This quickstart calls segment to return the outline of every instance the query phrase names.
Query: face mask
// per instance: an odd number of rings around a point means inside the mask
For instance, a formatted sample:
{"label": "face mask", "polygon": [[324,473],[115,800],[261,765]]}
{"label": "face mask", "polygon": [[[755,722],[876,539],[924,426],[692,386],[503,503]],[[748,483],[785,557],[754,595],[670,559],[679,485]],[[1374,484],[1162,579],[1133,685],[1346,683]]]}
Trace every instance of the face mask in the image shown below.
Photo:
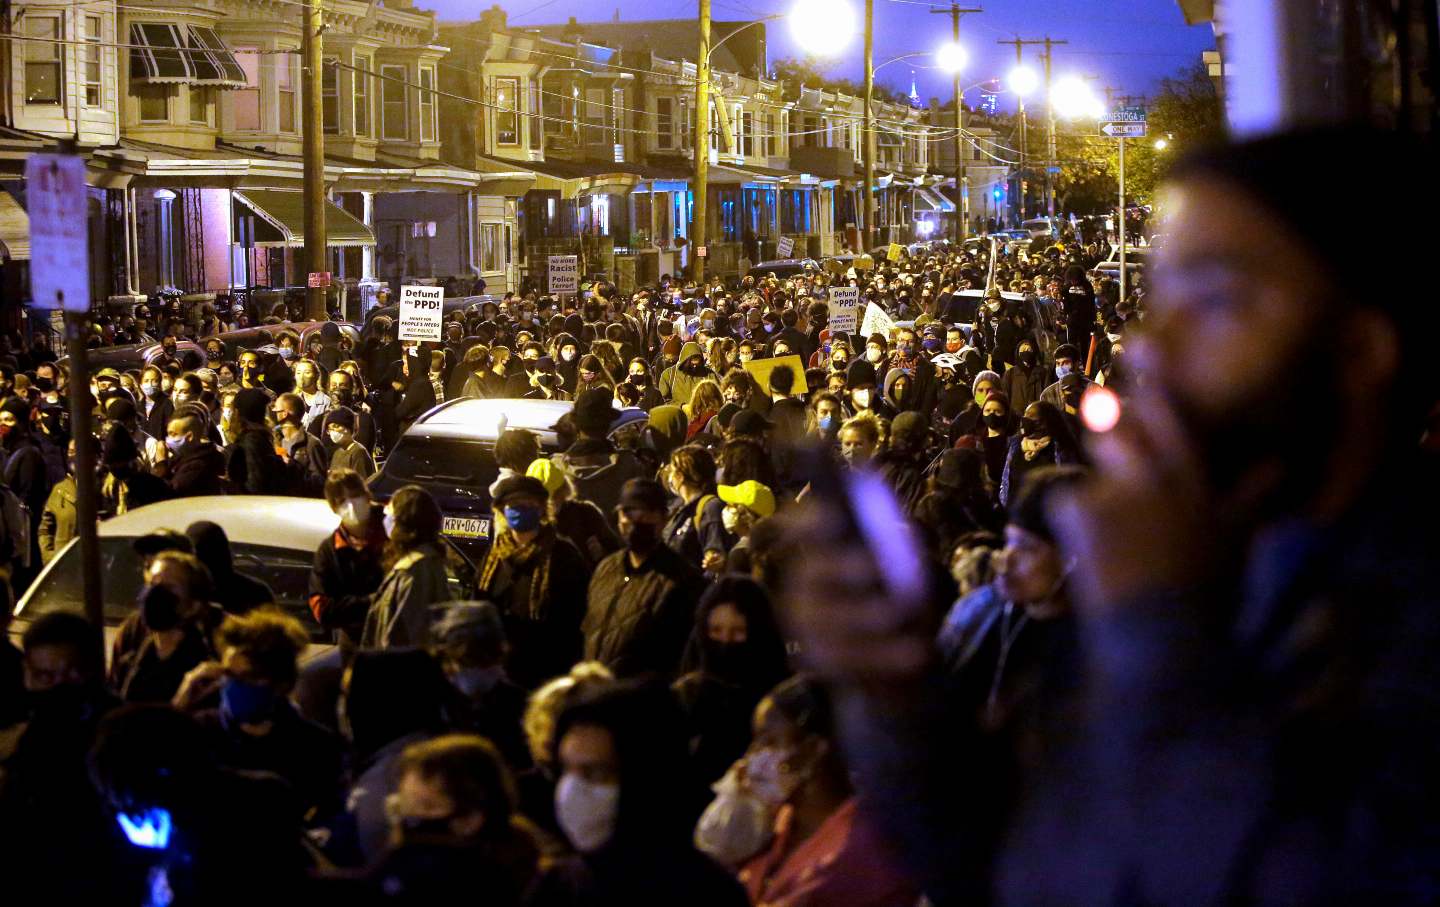
{"label": "face mask", "polygon": [[396,524],[395,518],[391,512],[387,510],[384,514],[382,519],[383,527],[388,538],[394,535]]}
{"label": "face mask", "polygon": [[353,399],[353,392],[348,388],[344,389],[332,389],[331,395],[339,405],[349,407]]}
{"label": "face mask", "polygon": [[339,513],[342,525],[347,529],[353,532],[361,530],[367,525],[370,517],[371,504],[368,499],[360,497],[348,498],[341,506]]}
{"label": "face mask", "polygon": [[726,866],[735,866],[741,864],[764,848],[773,837],[774,814],[772,809],[736,779],[734,772],[728,772],[716,786],[716,798],[705,811],[697,825],[695,833],[695,844],[699,850]]}
{"label": "face mask", "polygon": [[153,398],[160,391],[157,385],[153,383],[145,383],[141,385],[142,393],[147,397]]}
{"label": "face mask", "polygon": [[176,453],[183,447],[187,440],[183,437],[167,436],[165,440],[166,447],[170,453]]}
{"label": "face mask", "polygon": [[329,438],[332,443],[338,446],[343,444],[346,436],[343,431],[329,431],[327,433]]}
{"label": "face mask", "polygon": [[577,351],[567,349],[561,351],[561,357],[563,361],[568,362],[573,361],[577,355]]}
{"label": "face mask", "polygon": [[288,347],[281,347],[278,351],[280,357],[284,360],[288,361],[294,358],[295,354],[295,349]]}
{"label": "face mask", "polygon": [[1028,438],[1036,438],[1045,436],[1045,429],[1043,423],[1037,418],[1027,418],[1022,419],[1021,429],[1024,436]]}
{"label": "face mask", "polygon": [[722,523],[726,532],[734,535],[740,522],[740,515],[734,506],[726,506],[722,512]]}
{"label": "face mask", "polygon": [[1005,414],[997,413],[990,413],[983,416],[984,423],[989,428],[997,430],[1001,430],[1006,426],[1007,418]]}
{"label": "face mask", "polygon": [[834,415],[826,415],[817,418],[817,426],[821,432],[832,432],[836,426],[836,419]]}
{"label": "face mask", "polygon": [[852,400],[855,406],[861,409],[868,409],[871,403],[872,395],[872,391],[868,390],[857,390],[852,393]]}
{"label": "face mask", "polygon": [[522,507],[506,506],[503,510],[506,521],[515,532],[532,532],[539,528],[541,517],[541,510],[536,507]]}
{"label": "face mask", "polygon": [[1118,333],[1106,333],[1106,337],[1112,344],[1116,343],[1120,341],[1122,335]]}
{"label": "face mask", "polygon": [[593,383],[597,377],[596,373],[590,372],[585,372],[581,371],[579,376],[582,383]]}
{"label": "face mask", "polygon": [[166,586],[158,585],[150,585],[143,588],[139,594],[138,601],[143,622],[148,630],[161,632],[173,629],[180,624],[180,602],[178,596]]}
{"label": "face mask", "polygon": [[882,351],[877,348],[868,348],[866,354],[866,359],[873,364],[878,363],[881,359],[883,354]]}
{"label": "face mask", "polygon": [[222,358],[220,352],[216,350],[207,350],[206,353],[207,360],[213,362],[218,361]]}
{"label": "face mask", "polygon": [[790,799],[805,779],[799,774],[788,770],[783,766],[794,757],[773,748],[757,750],[746,759],[746,777],[750,788],[761,801],[774,808],[778,808]]}
{"label": "face mask", "polygon": [[1036,353],[1032,350],[1023,350],[1018,353],[1018,360],[1021,365],[1028,368],[1033,367],[1036,361]]}
{"label": "face mask", "polygon": [[224,681],[220,693],[222,712],[240,724],[258,724],[268,720],[273,716],[277,700],[276,694],[270,687],[249,683],[231,677]]}
{"label": "face mask", "polygon": [[652,551],[658,542],[659,536],[658,527],[651,523],[645,522],[636,522],[631,525],[626,537],[626,542],[629,549],[635,553],[643,556]]}
{"label": "face mask", "polygon": [[494,689],[504,675],[503,667],[498,665],[490,668],[463,668],[450,675],[450,679],[453,685],[468,698],[475,699]]}
{"label": "face mask", "polygon": [[598,850],[613,837],[618,811],[620,789],[618,784],[600,784],[589,781],[567,773],[557,785],[555,796],[556,818],[565,835],[580,852],[589,853]]}
{"label": "face mask", "polygon": [[922,345],[925,350],[932,353],[938,352],[944,344],[944,342],[935,338],[931,338],[923,341]]}
{"label": "face mask", "polygon": [[648,375],[643,373],[632,374],[629,379],[631,383],[638,387],[645,387],[648,383]]}
{"label": "face mask", "polygon": [[1057,365],[1055,368],[1055,373],[1058,379],[1062,379],[1069,375],[1073,372],[1073,366],[1065,365]]}

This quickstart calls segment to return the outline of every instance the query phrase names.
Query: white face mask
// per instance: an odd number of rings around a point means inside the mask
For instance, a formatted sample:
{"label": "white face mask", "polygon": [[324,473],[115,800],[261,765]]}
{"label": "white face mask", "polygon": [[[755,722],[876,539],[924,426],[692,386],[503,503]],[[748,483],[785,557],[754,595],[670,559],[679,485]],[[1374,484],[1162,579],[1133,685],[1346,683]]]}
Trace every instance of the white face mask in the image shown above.
{"label": "white face mask", "polygon": [[614,833],[618,812],[620,789],[618,784],[602,784],[589,781],[567,772],[556,787],[555,800],[556,817],[559,825],[574,847],[582,853],[594,852],[608,842]]}
{"label": "white face mask", "polygon": [[737,780],[736,773],[732,768],[714,787],[717,796],[706,809],[696,826],[694,841],[697,848],[723,865],[730,867],[738,866],[768,844],[774,834],[774,810]]}
{"label": "white face mask", "polygon": [[872,391],[868,390],[857,390],[852,393],[852,400],[855,405],[862,409],[868,409],[871,403]]}
{"label": "white face mask", "polygon": [[722,512],[722,523],[726,532],[734,534],[740,522],[740,517],[739,513],[733,505],[726,506]]}
{"label": "white face mask", "polygon": [[1106,335],[1107,339],[1113,344],[1119,341],[1122,335],[1118,333],[1107,333]]}
{"label": "white face mask", "polygon": [[882,351],[880,349],[871,347],[872,348],[867,348],[866,357],[872,364],[880,361],[883,355]]}
{"label": "white face mask", "polygon": [[340,431],[328,431],[328,435],[333,444],[339,445],[343,443],[345,438],[345,433]]}

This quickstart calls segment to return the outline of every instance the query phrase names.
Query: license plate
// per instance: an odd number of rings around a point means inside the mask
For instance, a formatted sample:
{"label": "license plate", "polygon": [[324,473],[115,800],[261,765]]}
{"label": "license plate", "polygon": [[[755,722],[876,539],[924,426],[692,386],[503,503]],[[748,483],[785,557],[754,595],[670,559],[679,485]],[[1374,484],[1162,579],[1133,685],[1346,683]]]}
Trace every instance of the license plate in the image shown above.
{"label": "license plate", "polygon": [[488,536],[490,522],[487,518],[444,517],[442,527],[443,534],[460,538],[483,538]]}

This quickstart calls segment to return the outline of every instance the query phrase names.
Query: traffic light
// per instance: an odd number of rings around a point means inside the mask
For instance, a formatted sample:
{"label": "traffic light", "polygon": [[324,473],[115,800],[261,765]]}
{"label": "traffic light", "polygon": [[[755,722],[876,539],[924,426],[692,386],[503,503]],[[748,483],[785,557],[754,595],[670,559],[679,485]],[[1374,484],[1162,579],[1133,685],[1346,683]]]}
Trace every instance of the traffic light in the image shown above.
{"label": "traffic light", "polygon": [[999,203],[1003,202],[1005,195],[1005,188],[1000,185],[996,185],[992,190],[992,196],[995,202]]}

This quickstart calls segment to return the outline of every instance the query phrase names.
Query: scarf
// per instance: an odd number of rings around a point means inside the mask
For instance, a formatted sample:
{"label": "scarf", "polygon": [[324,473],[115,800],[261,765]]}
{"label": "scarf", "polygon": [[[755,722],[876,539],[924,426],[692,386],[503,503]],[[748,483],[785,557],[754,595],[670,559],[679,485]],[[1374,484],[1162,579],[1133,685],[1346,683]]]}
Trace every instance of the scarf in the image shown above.
{"label": "scarf", "polygon": [[1021,440],[1021,448],[1026,461],[1033,461],[1049,444],[1051,440],[1049,436],[1041,436],[1043,437],[1033,438],[1026,437]]}
{"label": "scarf", "polygon": [[531,542],[523,545],[519,543],[516,534],[508,529],[500,531],[486,556],[477,585],[482,592],[493,595],[497,591],[491,587],[502,565],[508,567],[513,583],[513,574],[519,569],[533,564],[534,568],[529,597],[524,616],[532,620],[544,620],[549,583],[550,561],[556,536],[554,525],[544,524]]}

